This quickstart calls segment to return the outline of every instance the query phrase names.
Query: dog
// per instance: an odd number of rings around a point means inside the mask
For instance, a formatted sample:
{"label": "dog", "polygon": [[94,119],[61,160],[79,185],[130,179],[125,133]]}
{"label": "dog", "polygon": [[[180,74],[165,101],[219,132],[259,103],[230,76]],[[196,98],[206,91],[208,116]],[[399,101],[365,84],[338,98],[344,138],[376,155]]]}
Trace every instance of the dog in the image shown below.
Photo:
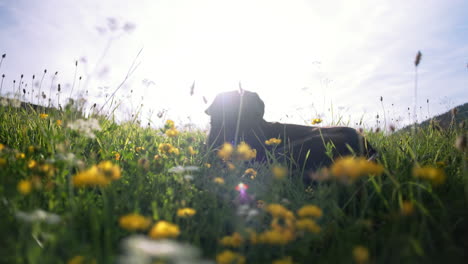
{"label": "dog", "polygon": [[376,151],[369,144],[355,129],[348,127],[319,127],[267,122],[263,119],[265,108],[264,102],[260,98],[257,93],[243,90],[222,93],[217,95],[213,102],[205,112],[210,116],[211,126],[207,140],[207,144],[210,149],[216,149],[226,142],[231,143],[235,145],[243,141],[257,151],[256,161],[264,161],[268,159],[266,151],[272,147],[266,146],[265,141],[271,138],[278,138],[283,141],[275,150],[275,158],[292,162],[295,168],[304,169],[308,171],[314,171],[323,166],[328,166],[332,164],[333,160],[341,156],[355,155],[364,156],[370,159],[375,159]]}

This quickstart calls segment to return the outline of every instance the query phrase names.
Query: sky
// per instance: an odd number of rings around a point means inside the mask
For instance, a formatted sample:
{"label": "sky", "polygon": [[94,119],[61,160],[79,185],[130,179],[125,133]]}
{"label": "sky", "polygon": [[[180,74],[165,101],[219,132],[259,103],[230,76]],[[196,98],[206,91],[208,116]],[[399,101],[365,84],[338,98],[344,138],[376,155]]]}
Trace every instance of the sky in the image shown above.
{"label": "sky", "polygon": [[[48,94],[52,88],[52,104],[57,104],[56,85],[61,84],[61,105],[70,94],[74,99],[84,95],[89,106],[95,103],[101,107],[114,91],[120,106],[116,113],[117,119],[125,120],[140,112],[142,121],[158,127],[167,117],[181,124],[193,124],[204,129],[210,120],[204,112],[218,93],[242,88],[259,94],[266,106],[265,120],[309,125],[312,118],[321,117],[326,125],[341,119],[352,127],[362,119],[368,127],[376,124],[376,114],[399,127],[413,120],[408,114],[408,106],[413,112],[415,81],[415,56],[418,51],[422,51],[422,59],[418,69],[417,100],[418,120],[444,112],[457,105],[468,102],[468,0],[394,0],[390,1],[380,0],[347,1],[343,0],[239,0],[235,1],[213,0],[143,0],[139,1],[97,0],[0,0],[0,54],[7,54],[0,67],[0,74],[5,74],[1,94],[16,91],[22,73],[28,94],[24,100],[37,102],[38,87],[30,84],[39,82],[47,68],[41,89]],[[194,95],[189,94],[194,82]],[[31,95],[31,85],[36,90]],[[13,89],[13,80],[18,81]]]}

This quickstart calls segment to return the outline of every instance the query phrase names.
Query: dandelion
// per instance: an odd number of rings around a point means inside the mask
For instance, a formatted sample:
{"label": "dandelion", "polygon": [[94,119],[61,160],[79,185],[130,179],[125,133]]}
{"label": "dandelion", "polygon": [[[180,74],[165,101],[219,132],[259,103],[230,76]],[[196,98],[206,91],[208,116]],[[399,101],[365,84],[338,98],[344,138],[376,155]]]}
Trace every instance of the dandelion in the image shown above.
{"label": "dandelion", "polygon": [[266,209],[272,216],[277,218],[292,219],[294,218],[294,214],[283,206],[279,204],[269,204]]}
{"label": "dandelion", "polygon": [[281,259],[275,260],[271,263],[274,264],[293,264],[293,262],[292,258],[288,256],[289,257],[285,257]]}
{"label": "dandelion", "polygon": [[172,154],[177,155],[181,152],[178,151],[180,150],[176,148],[169,143],[161,143],[158,147],[158,151],[162,154]]}
{"label": "dandelion", "polygon": [[311,124],[313,125],[320,124],[323,120],[319,118],[315,118],[314,120],[313,118]]}
{"label": "dandelion", "polygon": [[27,167],[30,169],[32,169],[36,167],[37,166],[37,162],[34,160],[29,160],[27,164]]}
{"label": "dandelion", "polygon": [[257,173],[257,171],[252,168],[249,168],[245,170],[244,175],[250,175],[250,178],[253,179],[256,177]]}
{"label": "dandelion", "polygon": [[224,179],[220,177],[217,177],[213,179],[214,182],[218,184],[220,184],[220,185],[225,183],[225,180]]}
{"label": "dandelion", "polygon": [[277,138],[270,138],[270,139],[265,141],[265,144],[268,145],[277,145],[281,144],[282,140]]}
{"label": "dandelion", "polygon": [[197,153],[192,146],[189,146],[187,149],[189,154],[192,155],[192,156],[197,154]]}
{"label": "dandelion", "polygon": [[179,131],[174,128],[169,128],[171,129],[166,130],[165,134],[169,137],[176,137],[179,133]]}
{"label": "dandelion", "polygon": [[0,143],[0,151],[4,151],[2,150],[5,149],[5,145]]}
{"label": "dandelion", "polygon": [[203,165],[207,168],[211,168],[211,164],[210,163],[206,163]]}
{"label": "dandelion", "polygon": [[143,216],[136,213],[131,213],[133,214],[128,214],[120,217],[119,220],[119,225],[123,228],[129,231],[144,230],[146,230],[151,224],[151,220],[146,217]]}
{"label": "dandelion", "polygon": [[379,175],[383,173],[384,169],[382,165],[375,163],[371,161],[367,161],[366,159],[361,157],[357,158],[350,156],[348,157],[340,158],[332,165],[330,170],[334,177],[335,177],[346,182],[348,181],[352,182],[356,180],[360,177],[366,175],[372,174],[373,175]]}
{"label": "dandelion", "polygon": [[245,257],[237,253],[233,252],[229,250],[226,250],[220,253],[216,256],[216,260],[217,264],[244,264],[245,262]]}
{"label": "dandelion", "polygon": [[169,119],[167,121],[166,119],[165,128],[166,128],[170,129],[175,127],[175,125],[174,121],[173,121]]}
{"label": "dandelion", "polygon": [[229,143],[225,142],[217,153],[218,157],[225,161],[230,159],[232,154],[234,150],[233,146]]}
{"label": "dandelion", "polygon": [[236,150],[239,159],[242,160],[247,161],[256,158],[256,154],[257,154],[256,150],[251,148],[247,143],[243,142],[242,142],[237,146]]}
{"label": "dandelion", "polygon": [[63,124],[62,120],[56,120],[56,125],[58,126],[62,126],[62,122]]}
{"label": "dandelion", "polygon": [[32,182],[29,180],[22,180],[18,183],[17,187],[17,190],[23,195],[28,195],[32,190]]}
{"label": "dandelion", "polygon": [[32,145],[28,146],[28,153],[34,153],[35,149],[34,146],[30,146]]}
{"label": "dandelion", "polygon": [[42,119],[46,119],[49,115],[44,113],[42,113],[38,116]]}
{"label": "dandelion", "polygon": [[75,256],[69,260],[68,260],[67,264],[83,264],[87,263],[85,261],[85,257],[80,255],[76,255],[78,256]]}
{"label": "dandelion", "polygon": [[196,214],[196,210],[192,208],[180,208],[182,209],[178,209],[177,214],[178,218],[179,217],[185,218],[194,216]]}
{"label": "dandelion", "polygon": [[114,154],[114,159],[117,161],[119,161],[121,157],[121,154],[117,152]]}
{"label": "dandelion", "polygon": [[301,219],[296,221],[296,227],[298,230],[302,230],[307,231],[311,233],[319,233],[321,230],[320,226],[318,226],[316,222],[310,219]]}
{"label": "dandelion", "polygon": [[97,168],[101,170],[101,174],[102,172],[105,176],[105,177],[109,178],[113,180],[117,180],[121,178],[121,170],[119,166],[109,161],[103,161],[98,164]]}
{"label": "dandelion", "polygon": [[353,248],[352,254],[354,259],[356,263],[361,264],[368,263],[369,259],[369,251],[366,247],[358,245]]}
{"label": "dandelion", "polygon": [[305,205],[299,209],[297,213],[299,217],[308,217],[319,218],[321,217],[323,213],[321,209],[317,206],[313,205]]}
{"label": "dandelion", "polygon": [[145,150],[145,148],[140,146],[141,147],[136,147],[135,150],[135,152],[139,153]]}
{"label": "dandelion", "polygon": [[151,229],[149,233],[149,236],[154,239],[169,238],[173,238],[177,237],[180,233],[180,230],[178,226],[169,222],[165,221],[158,221]]}
{"label": "dandelion", "polygon": [[103,175],[100,171],[97,166],[92,166],[90,169],[80,172],[73,177],[72,182],[73,180],[73,185],[77,187],[86,187],[99,186],[104,187],[108,185],[111,181],[111,180]]}
{"label": "dandelion", "polygon": [[15,154],[16,159],[25,159],[26,155],[25,157],[25,153],[20,152]]}
{"label": "dandelion", "polygon": [[290,230],[268,230],[264,232],[259,234],[258,235],[258,239],[259,243],[269,244],[274,245],[285,245],[290,242],[294,240],[294,233]]}
{"label": "dandelion", "polygon": [[273,176],[275,179],[280,180],[284,179],[287,175],[288,171],[287,168],[281,166],[275,165],[274,167],[273,165],[272,172]]}
{"label": "dandelion", "polygon": [[237,248],[241,246],[244,240],[241,235],[237,232],[235,232],[230,236],[226,236],[222,238],[219,242],[224,246],[227,246]]}
{"label": "dandelion", "polygon": [[446,174],[445,173],[442,169],[434,167],[428,166],[424,166],[426,167],[417,167],[413,168],[413,176],[417,178],[421,178],[429,181],[434,185],[439,185],[445,182],[446,178]]}

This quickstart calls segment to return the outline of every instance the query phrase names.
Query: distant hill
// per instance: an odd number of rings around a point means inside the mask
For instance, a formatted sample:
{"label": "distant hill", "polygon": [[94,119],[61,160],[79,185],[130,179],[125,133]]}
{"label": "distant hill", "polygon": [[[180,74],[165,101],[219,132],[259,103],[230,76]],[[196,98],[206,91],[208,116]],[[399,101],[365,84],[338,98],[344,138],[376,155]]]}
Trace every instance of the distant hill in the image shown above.
{"label": "distant hill", "polygon": [[[454,107],[453,109],[447,112],[434,117],[428,119],[418,124],[418,126],[422,127],[426,127],[430,125],[431,121],[437,123],[441,128],[445,129],[449,128],[451,123],[452,123],[453,121],[454,125],[458,125],[463,121],[467,122],[468,116],[468,103],[465,103],[465,104]],[[409,125],[400,130],[405,130],[410,129],[413,125]]]}

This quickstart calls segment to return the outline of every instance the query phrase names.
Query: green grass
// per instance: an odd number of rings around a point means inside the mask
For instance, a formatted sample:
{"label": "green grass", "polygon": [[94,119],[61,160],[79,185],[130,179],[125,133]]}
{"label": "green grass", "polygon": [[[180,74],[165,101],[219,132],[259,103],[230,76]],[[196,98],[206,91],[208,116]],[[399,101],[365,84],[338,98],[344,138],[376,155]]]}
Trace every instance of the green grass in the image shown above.
{"label": "green grass", "polygon": [[[129,252],[121,244],[124,239],[139,234],[147,237],[149,231],[127,231],[119,225],[119,217],[131,213],[138,213],[151,219],[152,223],[162,220],[177,224],[181,234],[174,240],[190,244],[201,251],[202,258],[215,261],[216,255],[227,249],[243,255],[248,263],[271,263],[275,260],[290,256],[294,263],[353,263],[353,249],[360,244],[369,250],[369,263],[463,263],[468,245],[467,155],[454,147],[456,137],[467,132],[455,127],[441,131],[423,127],[414,134],[405,131],[388,135],[381,133],[368,133],[369,140],[380,153],[378,161],[386,169],[382,175],[362,177],[350,185],[334,181],[317,182],[310,186],[303,186],[300,172],[290,171],[287,179],[277,180],[272,177],[271,164],[239,161],[234,162],[235,167],[232,171],[212,152],[207,151],[203,145],[206,135],[202,132],[181,132],[177,137],[169,138],[164,135],[164,128],[158,129],[144,128],[133,122],[117,124],[96,115],[102,130],[94,131],[95,139],[67,127],[81,116],[76,110],[53,111],[45,119],[33,110],[9,107],[0,107],[0,142],[4,147],[0,152],[0,263],[66,263],[76,256],[83,256],[86,260],[76,263],[115,263]],[[250,242],[246,231],[248,227],[259,233],[268,229],[273,216],[256,206],[258,201],[281,204],[294,213],[305,204],[315,204],[323,210],[323,216],[316,221],[322,229],[320,233],[297,232],[293,240],[283,246]],[[105,187],[76,188],[72,181],[74,175],[108,159],[121,167],[122,177]],[[414,166],[430,166],[442,168],[447,176],[443,184],[436,186],[427,181],[411,176]],[[249,219],[238,214],[240,204],[235,200],[240,193],[234,188],[241,181],[249,185],[247,192],[251,197],[250,209],[256,209],[258,214]],[[58,224],[38,221],[27,222],[17,217],[18,212],[30,212],[37,208],[61,216]],[[239,248],[230,248],[219,243],[220,238],[239,232],[244,239]],[[170,168],[177,166],[199,166],[191,181],[183,177],[188,173],[169,173]],[[179,155],[159,153],[159,143],[170,143],[180,151]],[[177,210],[186,207],[194,208],[197,212],[192,218],[177,218]],[[32,181],[32,191],[21,193],[17,187],[21,180]],[[242,176],[247,168],[253,168],[259,173],[254,179]],[[402,205],[405,200],[415,207],[406,214],[402,213]],[[224,178],[225,184],[218,184],[212,180],[216,177]],[[192,156],[188,150],[189,145],[198,153]],[[168,259],[165,263],[179,263],[175,260]]]}

